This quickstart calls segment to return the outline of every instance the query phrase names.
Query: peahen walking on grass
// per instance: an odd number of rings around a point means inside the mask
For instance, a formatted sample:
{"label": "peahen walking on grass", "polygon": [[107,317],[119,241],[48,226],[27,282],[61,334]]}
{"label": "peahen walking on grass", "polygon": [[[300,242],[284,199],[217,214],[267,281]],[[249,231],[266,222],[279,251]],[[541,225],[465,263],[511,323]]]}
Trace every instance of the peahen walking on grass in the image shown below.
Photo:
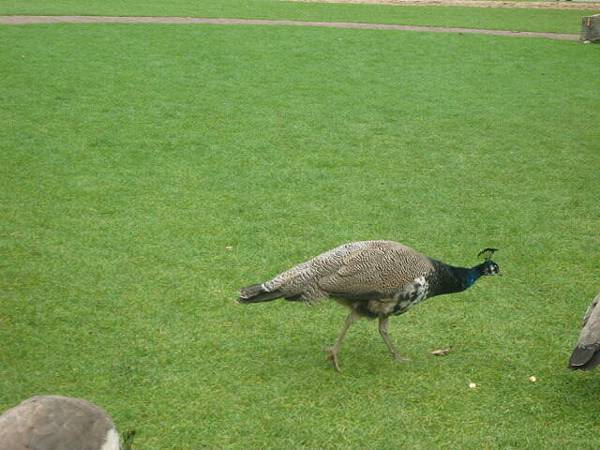
{"label": "peahen walking on grass", "polygon": [[415,305],[430,297],[462,291],[473,285],[481,276],[499,274],[499,266],[490,258],[497,249],[487,248],[478,254],[484,256],[484,262],[470,268],[454,267],[424,255],[409,247],[392,241],[374,240],[348,243],[333,249],[281,273],[269,281],[242,288],[238,302],[243,304],[264,302],[282,298],[287,300],[312,303],[330,297],[351,310],[333,346],[325,350],[336,371],[340,370],[338,355],[343,339],[351,325],[360,317],[377,318],[381,336],[394,359],[398,361],[405,360],[395,348],[388,333],[388,321],[390,316],[402,314]]}
{"label": "peahen walking on grass", "polygon": [[597,305],[600,303],[600,294],[599,293],[587,309],[583,319],[583,325],[578,343],[572,353],[569,363],[570,369],[588,370],[592,369],[600,364],[600,306]]}

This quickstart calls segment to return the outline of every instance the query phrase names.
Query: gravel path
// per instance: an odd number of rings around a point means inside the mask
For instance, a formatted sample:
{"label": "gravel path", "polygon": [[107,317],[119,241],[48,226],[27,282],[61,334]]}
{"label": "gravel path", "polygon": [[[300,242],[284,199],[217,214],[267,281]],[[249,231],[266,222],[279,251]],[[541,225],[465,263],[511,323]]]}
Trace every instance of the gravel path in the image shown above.
{"label": "gravel path", "polygon": [[480,0],[289,0],[287,1],[318,3],[351,3],[374,4],[397,5],[434,6],[453,6],[495,8],[518,8],[541,9],[567,9],[590,10],[600,11],[600,1],[580,1],[576,2],[570,1],[522,1]]}
{"label": "gravel path", "polygon": [[200,24],[233,25],[289,26],[302,26],[360,29],[390,30],[449,33],[476,33],[489,35],[542,38],[558,40],[567,40],[574,41],[579,39],[579,35],[575,34],[532,32],[520,32],[500,30],[473,29],[469,28],[416,26],[385,24],[378,24],[343,22],[319,22],[284,20],[238,19],[216,19],[185,17],[142,17],[94,16],[0,16],[0,25],[54,24],[59,23],[121,23],[134,24],[138,23],[149,24]]}

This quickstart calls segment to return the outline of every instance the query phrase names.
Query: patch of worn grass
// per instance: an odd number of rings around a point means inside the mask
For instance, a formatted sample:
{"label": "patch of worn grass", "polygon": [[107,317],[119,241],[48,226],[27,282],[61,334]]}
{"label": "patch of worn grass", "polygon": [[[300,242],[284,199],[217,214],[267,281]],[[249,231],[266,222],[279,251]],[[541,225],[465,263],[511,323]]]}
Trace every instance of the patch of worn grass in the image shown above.
{"label": "patch of worn grass", "polygon": [[[255,448],[587,448],[596,439],[594,402],[599,382],[596,373],[570,373],[564,368],[584,310],[598,290],[599,222],[598,82],[595,74],[599,48],[570,42],[416,33],[320,29],[195,26],[56,25],[0,28],[3,99],[0,134],[0,410],[36,393],[53,393],[83,397],[107,407],[122,430],[137,428],[139,449]],[[280,302],[244,307],[234,304],[237,287],[264,279],[293,264],[348,240],[392,238],[452,264],[471,265],[481,247],[496,246],[504,278],[484,279],[466,293],[433,299],[391,322],[392,337],[413,362],[401,366],[391,362],[372,322],[362,321],[351,330],[341,354],[344,373],[334,374],[320,350],[336,336],[346,312],[333,303],[311,308]],[[434,359],[430,350],[452,346],[450,356]]]}
{"label": "patch of worn grass", "polygon": [[268,0],[232,0],[222,1],[206,0],[202,1],[174,0],[167,2],[132,0],[125,2],[118,0],[98,0],[82,2],[78,0],[60,0],[49,2],[42,0],[17,1],[13,0],[0,0],[0,14],[63,15],[112,15],[183,16],[243,18],[285,19],[320,21],[341,21],[474,28],[565,33],[579,33],[581,29],[581,16],[592,15],[594,11],[583,11],[569,10],[473,8],[465,7],[441,7],[340,4],[302,3]]}

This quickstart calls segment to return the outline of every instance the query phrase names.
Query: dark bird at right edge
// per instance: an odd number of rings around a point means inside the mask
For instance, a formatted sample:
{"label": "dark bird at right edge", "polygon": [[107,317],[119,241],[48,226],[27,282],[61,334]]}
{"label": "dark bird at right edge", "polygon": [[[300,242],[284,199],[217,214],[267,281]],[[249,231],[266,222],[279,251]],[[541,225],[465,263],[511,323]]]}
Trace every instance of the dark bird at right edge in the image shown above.
{"label": "dark bird at right edge", "polygon": [[597,305],[600,301],[600,295],[599,293],[587,309],[583,319],[583,324],[579,340],[576,347],[573,351],[569,363],[569,368],[576,370],[590,370],[600,364],[600,306]]}
{"label": "dark bird at right edge", "polygon": [[351,310],[333,346],[325,350],[336,371],[340,370],[338,355],[344,337],[355,320],[361,317],[378,318],[379,332],[392,356],[397,361],[405,360],[395,348],[388,333],[388,320],[390,316],[403,314],[413,306],[430,297],[462,291],[470,287],[482,276],[499,274],[499,266],[490,258],[497,249],[488,248],[477,254],[484,257],[484,262],[470,268],[452,266],[424,255],[409,247],[393,241],[376,240],[354,242],[339,246],[279,274],[271,280],[242,288],[238,302],[244,304],[271,301],[278,298],[312,304],[329,297]]}

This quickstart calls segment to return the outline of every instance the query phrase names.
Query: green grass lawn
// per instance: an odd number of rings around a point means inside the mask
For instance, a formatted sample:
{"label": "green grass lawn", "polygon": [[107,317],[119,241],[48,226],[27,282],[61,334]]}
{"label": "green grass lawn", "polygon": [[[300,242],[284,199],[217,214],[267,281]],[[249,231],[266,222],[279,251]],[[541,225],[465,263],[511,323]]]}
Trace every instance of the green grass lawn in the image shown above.
{"label": "green grass lawn", "polygon": [[[58,25],[0,28],[3,103],[0,120],[0,411],[36,393],[80,396],[105,406],[122,430],[137,429],[136,449],[263,448],[594,448],[600,373],[570,373],[565,367],[587,304],[599,290],[600,216],[599,86],[597,71],[600,47],[569,42],[467,35],[277,27]],[[500,247],[496,259],[506,276],[482,280],[462,294],[432,299],[391,322],[391,333],[399,349],[413,361],[402,366],[391,361],[372,321],[362,321],[351,330],[341,354],[342,374],[334,373],[321,350],[333,342],[347,312],[331,302],[312,308],[283,302],[246,306],[234,304],[238,287],[263,280],[288,267],[343,242],[374,238],[397,240],[454,265],[472,265],[483,246]],[[454,349],[448,357],[436,358],[429,352],[442,346]]]}
{"label": "green grass lawn", "polygon": [[80,0],[58,0],[50,2],[46,0],[0,0],[0,14],[65,15],[79,14],[86,15],[115,15],[180,16],[281,19],[324,21],[341,21],[458,27],[527,31],[567,33],[579,33],[581,29],[581,17],[591,15],[595,11],[585,10],[536,10],[454,7],[439,7],[339,4],[300,3],[269,0],[171,0],[167,2],[142,0],[92,0],[84,2]]}

